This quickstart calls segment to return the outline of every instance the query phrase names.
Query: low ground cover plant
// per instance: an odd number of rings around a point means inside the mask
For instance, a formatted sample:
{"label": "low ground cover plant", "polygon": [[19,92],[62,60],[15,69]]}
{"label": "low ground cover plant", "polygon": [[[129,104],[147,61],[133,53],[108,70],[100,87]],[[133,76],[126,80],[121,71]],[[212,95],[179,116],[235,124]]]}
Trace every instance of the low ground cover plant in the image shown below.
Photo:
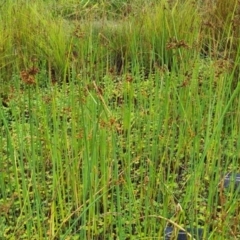
{"label": "low ground cover plant", "polygon": [[240,124],[239,45],[239,1],[232,0],[226,5],[222,0],[197,2],[187,1],[79,1],[56,1],[52,0],[31,2],[19,0],[5,2],[0,9],[0,98],[0,239],[168,239],[169,232],[173,231],[175,238],[179,232],[195,239],[201,238],[191,234],[200,231],[202,239],[236,239],[240,237],[239,193],[233,179],[226,184],[225,177],[239,172],[240,145],[239,128]]}

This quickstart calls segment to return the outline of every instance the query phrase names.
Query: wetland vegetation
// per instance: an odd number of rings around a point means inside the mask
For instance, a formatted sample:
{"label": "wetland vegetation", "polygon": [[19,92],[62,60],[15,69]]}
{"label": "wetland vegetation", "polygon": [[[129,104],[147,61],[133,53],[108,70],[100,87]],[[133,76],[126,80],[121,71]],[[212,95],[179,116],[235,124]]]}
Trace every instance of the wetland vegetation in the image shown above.
{"label": "wetland vegetation", "polygon": [[236,0],[194,1],[190,0],[152,1],[140,0],[58,0],[32,1],[20,0],[14,1],[6,0],[0,7],[0,126],[0,239],[81,239],[140,239],[165,239],[166,229],[184,232],[191,238],[191,229],[200,229],[202,239],[240,239],[240,196],[233,186],[225,189],[224,177],[227,173],[240,173],[240,93],[239,74],[240,52],[240,3]]}

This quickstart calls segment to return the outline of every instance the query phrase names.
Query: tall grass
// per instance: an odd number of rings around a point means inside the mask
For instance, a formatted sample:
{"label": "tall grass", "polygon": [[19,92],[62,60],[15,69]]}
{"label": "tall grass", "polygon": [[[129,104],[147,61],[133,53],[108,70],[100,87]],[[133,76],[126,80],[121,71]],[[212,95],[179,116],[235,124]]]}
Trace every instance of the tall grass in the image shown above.
{"label": "tall grass", "polygon": [[[199,228],[204,230],[203,239],[239,239],[239,195],[231,188],[227,190],[223,185],[224,175],[230,172],[239,172],[239,116],[240,87],[237,80],[239,59],[238,34],[234,32],[232,22],[227,20],[221,27],[222,35],[216,34],[221,31],[206,27],[204,6],[187,1],[167,1],[144,3],[142,9],[138,2],[97,2],[82,1],[78,6],[76,1],[57,3],[53,1],[27,3],[23,1],[9,2],[2,9],[0,26],[1,74],[1,99],[5,106],[0,107],[1,132],[0,149],[0,238],[7,239],[164,239],[166,226],[172,226],[176,231]],[[211,13],[218,18],[230,19],[236,13],[227,11],[218,16],[214,7],[225,10],[217,0]],[[224,48],[225,54],[210,54],[214,51],[220,53]],[[126,14],[124,6],[133,10]],[[237,1],[233,1],[233,7],[237,9]]]}

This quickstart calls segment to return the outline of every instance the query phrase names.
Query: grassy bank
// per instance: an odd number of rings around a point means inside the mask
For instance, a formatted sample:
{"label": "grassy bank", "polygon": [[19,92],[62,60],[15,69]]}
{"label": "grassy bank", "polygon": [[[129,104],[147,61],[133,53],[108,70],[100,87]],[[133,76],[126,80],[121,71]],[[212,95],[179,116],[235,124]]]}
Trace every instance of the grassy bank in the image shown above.
{"label": "grassy bank", "polygon": [[239,172],[240,145],[239,66],[239,2],[231,0],[227,6],[221,1],[216,0],[214,4],[207,1],[197,5],[189,1],[106,1],[49,1],[8,1],[1,6],[0,33],[0,94],[2,102],[0,109],[0,239],[164,239],[166,226],[173,226],[177,231],[192,228],[203,228],[203,239],[238,239],[240,235],[239,195],[233,188],[225,189],[223,183],[225,175],[230,172]]}

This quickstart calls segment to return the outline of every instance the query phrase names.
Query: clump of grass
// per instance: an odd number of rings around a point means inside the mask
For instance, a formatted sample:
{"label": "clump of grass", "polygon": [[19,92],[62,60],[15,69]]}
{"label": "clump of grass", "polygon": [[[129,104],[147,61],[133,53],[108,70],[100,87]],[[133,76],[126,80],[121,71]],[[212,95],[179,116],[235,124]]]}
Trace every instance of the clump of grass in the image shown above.
{"label": "clump of grass", "polygon": [[211,47],[211,52],[210,54],[214,57],[227,57],[235,59],[235,54],[237,53],[236,49],[238,48],[239,36],[239,31],[237,27],[239,23],[239,2],[235,0],[231,0],[231,4],[226,4],[225,2],[221,1],[208,2],[204,7],[206,12],[203,11],[203,17],[204,17],[203,21],[204,29],[206,30],[205,35],[207,41],[208,39],[207,45]]}
{"label": "clump of grass", "polygon": [[53,18],[50,12],[45,5],[37,2],[29,4],[25,1],[12,2],[8,1],[1,9],[2,13],[1,30],[2,39],[0,43],[3,58],[1,60],[1,66],[2,64],[1,72],[9,78],[10,80],[12,75],[17,72],[31,67],[32,59],[36,59],[41,68],[44,68],[48,64],[50,69],[52,68],[59,75],[64,72],[65,66],[67,66],[67,59],[69,48],[69,28],[65,25],[63,20],[57,18]]}
{"label": "clump of grass", "polygon": [[[161,4],[157,4],[153,7],[150,7],[142,17],[140,22],[142,31],[139,35],[143,36],[141,49],[144,49],[143,55],[147,56],[144,65],[146,66],[151,60],[153,61],[152,65],[161,67],[165,65],[170,69],[175,67],[177,68],[195,57],[195,54],[198,49],[198,36],[200,19],[197,14],[196,6],[187,1],[181,4],[177,2],[175,5],[171,6],[166,1],[162,1]],[[192,31],[191,35],[187,34]]]}
{"label": "clump of grass", "polygon": [[222,1],[213,1],[215,2],[208,1],[202,8],[202,17],[203,17],[201,34],[203,41],[203,54],[209,56],[214,59],[228,61],[233,75],[235,80],[233,82],[232,87],[235,88],[238,82],[237,77],[239,73],[239,68],[238,64],[239,60],[239,30],[237,26],[239,23],[239,1],[231,0],[231,4],[227,5]]}

